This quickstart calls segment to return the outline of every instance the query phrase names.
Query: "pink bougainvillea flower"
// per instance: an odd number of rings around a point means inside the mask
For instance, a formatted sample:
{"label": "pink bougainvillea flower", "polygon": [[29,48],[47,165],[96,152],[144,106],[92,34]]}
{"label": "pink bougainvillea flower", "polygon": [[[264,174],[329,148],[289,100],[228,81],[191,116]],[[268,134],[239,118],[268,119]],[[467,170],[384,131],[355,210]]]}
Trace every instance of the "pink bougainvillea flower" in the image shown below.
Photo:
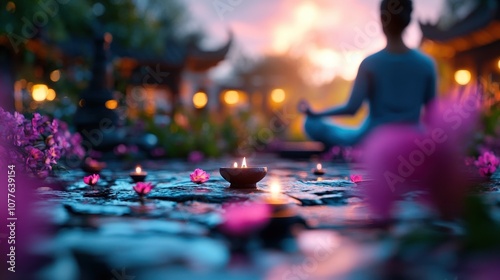
{"label": "pink bougainvillea flower", "polygon": [[268,222],[271,216],[272,209],[268,204],[253,203],[237,204],[232,204],[224,205],[223,209],[224,211],[222,215],[223,222],[220,226],[221,231],[232,236],[243,236],[248,235],[263,228]]}
{"label": "pink bougainvillea flower", "polygon": [[99,180],[100,176],[97,174],[91,174],[93,175],[85,176],[83,179],[84,183],[91,186],[95,186]]}
{"label": "pink bougainvillea flower", "polygon": [[350,176],[350,180],[354,183],[358,183],[362,181],[363,179],[361,175],[355,174],[353,174]]}
{"label": "pink bougainvillea flower", "polygon": [[209,180],[210,179],[210,175],[206,172],[204,170],[196,168],[190,175],[190,178],[192,182],[199,184],[203,183]]}
{"label": "pink bougainvillea flower", "polygon": [[141,197],[146,195],[151,192],[151,190],[155,187],[150,183],[142,182],[138,182],[133,188],[136,193]]}
{"label": "pink bougainvillea flower", "polygon": [[492,176],[495,172],[500,164],[500,160],[493,152],[487,151],[478,157],[478,158],[474,163],[474,164],[479,170],[479,174],[480,172],[481,176],[488,177]]}

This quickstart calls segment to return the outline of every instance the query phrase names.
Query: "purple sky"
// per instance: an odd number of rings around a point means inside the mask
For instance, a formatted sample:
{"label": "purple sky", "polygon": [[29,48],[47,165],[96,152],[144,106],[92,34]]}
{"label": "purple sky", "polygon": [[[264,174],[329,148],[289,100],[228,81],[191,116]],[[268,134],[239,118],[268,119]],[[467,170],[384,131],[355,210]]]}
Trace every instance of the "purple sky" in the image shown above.
{"label": "purple sky", "polygon": [[[237,48],[252,56],[257,57],[267,53],[286,53],[307,58],[308,63],[304,66],[318,84],[339,75],[347,79],[353,79],[360,62],[365,56],[383,47],[385,42],[380,29],[378,10],[379,0],[186,0],[188,7],[197,19],[197,23],[209,34],[210,39],[205,42],[207,47],[215,47],[227,38],[227,30],[231,29],[235,34]],[[444,0],[414,0],[414,21],[406,33],[405,40],[412,47],[418,47],[421,34],[416,20],[435,21],[440,14]],[[221,75],[230,71],[230,65],[226,61],[215,71]]]}

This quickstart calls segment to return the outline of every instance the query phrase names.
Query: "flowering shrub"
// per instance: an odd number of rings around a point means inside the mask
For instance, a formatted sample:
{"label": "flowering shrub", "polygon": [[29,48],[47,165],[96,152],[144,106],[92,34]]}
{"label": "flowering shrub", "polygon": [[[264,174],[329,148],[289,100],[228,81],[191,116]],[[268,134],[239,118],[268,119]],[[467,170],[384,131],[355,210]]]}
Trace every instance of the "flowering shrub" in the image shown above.
{"label": "flowering shrub", "polygon": [[20,164],[18,165],[27,172],[42,178],[47,177],[52,170],[58,165],[59,161],[62,157],[72,157],[83,158],[85,151],[81,145],[82,139],[78,133],[72,134],[69,132],[67,124],[56,119],[50,120],[48,117],[35,113],[32,119],[28,119],[18,112],[12,114],[0,108],[0,138],[3,140],[0,152],[3,157]]}

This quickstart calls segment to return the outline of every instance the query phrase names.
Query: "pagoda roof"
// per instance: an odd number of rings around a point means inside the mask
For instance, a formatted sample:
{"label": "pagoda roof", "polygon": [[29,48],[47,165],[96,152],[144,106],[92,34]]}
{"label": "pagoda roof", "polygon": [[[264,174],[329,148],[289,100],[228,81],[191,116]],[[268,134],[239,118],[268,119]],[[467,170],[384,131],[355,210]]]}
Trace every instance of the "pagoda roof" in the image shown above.
{"label": "pagoda roof", "polygon": [[488,26],[493,22],[500,20],[500,0],[482,0],[478,5],[470,14],[463,19],[457,22],[451,26],[444,29],[435,24],[424,23],[420,22],[420,27],[423,34],[423,39],[427,39],[439,42],[444,42],[469,35]]}
{"label": "pagoda roof", "polygon": [[[186,68],[195,71],[205,71],[214,66],[224,59],[229,51],[233,40],[231,33],[228,40],[224,45],[217,49],[213,50],[205,50],[195,43],[182,43],[178,41],[170,40],[166,42],[165,47],[161,52],[156,52],[149,50],[127,48],[113,41],[110,45],[110,52],[113,57],[121,58],[129,60],[133,60],[136,64],[143,65],[158,64],[170,68]],[[72,57],[87,56],[93,53],[94,49],[94,40],[87,38],[73,38],[57,44],[56,48],[60,50],[63,55],[67,57]]]}
{"label": "pagoda roof", "polygon": [[186,66],[189,70],[197,72],[205,71],[217,65],[220,61],[224,60],[230,49],[233,41],[233,33],[229,31],[229,38],[225,45],[222,46],[218,49],[209,51],[201,49],[197,44],[192,44],[188,47],[187,51],[188,55],[186,61]]}

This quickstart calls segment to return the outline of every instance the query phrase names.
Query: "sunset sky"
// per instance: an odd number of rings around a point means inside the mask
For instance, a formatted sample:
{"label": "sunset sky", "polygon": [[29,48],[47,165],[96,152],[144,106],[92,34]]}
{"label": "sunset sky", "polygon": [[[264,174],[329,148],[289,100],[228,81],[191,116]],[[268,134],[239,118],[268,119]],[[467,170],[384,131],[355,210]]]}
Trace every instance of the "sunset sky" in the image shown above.
{"label": "sunset sky", "polygon": [[[229,29],[234,32],[236,41],[235,47],[250,56],[257,57],[267,53],[273,54],[288,53],[307,58],[316,83],[327,81],[338,75],[349,80],[354,78],[359,64],[363,58],[384,46],[385,42],[380,28],[378,8],[380,0],[219,0],[186,0],[188,8],[197,19],[196,24],[207,32],[209,39],[204,43],[208,47],[214,47],[225,41]],[[440,14],[444,0],[414,0],[414,20],[405,37],[407,43],[412,47],[418,47],[421,34],[416,20],[435,22]],[[230,62],[225,62],[217,68],[216,75],[223,75],[230,72]]]}

